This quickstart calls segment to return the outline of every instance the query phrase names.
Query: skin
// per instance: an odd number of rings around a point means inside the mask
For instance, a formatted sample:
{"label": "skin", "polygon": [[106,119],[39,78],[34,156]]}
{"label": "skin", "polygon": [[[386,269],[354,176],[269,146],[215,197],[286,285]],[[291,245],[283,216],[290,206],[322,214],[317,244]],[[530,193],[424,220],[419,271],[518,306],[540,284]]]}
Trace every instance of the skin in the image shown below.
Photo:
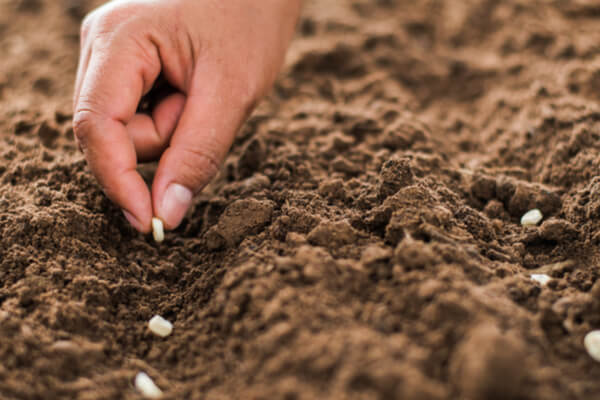
{"label": "skin", "polygon": [[[154,215],[163,220],[166,229],[174,229],[180,224],[195,195],[213,178],[226,155],[238,130],[257,103],[271,87],[280,69],[300,12],[301,0],[113,0],[89,14],[81,26],[81,51],[74,96],[74,133],[90,167],[108,197],[122,208],[127,219],[139,232],[148,233],[151,229],[151,220]],[[149,92],[160,74],[178,91],[159,102],[150,115],[135,113],[143,95]],[[136,170],[137,162],[159,160],[151,191]]]}

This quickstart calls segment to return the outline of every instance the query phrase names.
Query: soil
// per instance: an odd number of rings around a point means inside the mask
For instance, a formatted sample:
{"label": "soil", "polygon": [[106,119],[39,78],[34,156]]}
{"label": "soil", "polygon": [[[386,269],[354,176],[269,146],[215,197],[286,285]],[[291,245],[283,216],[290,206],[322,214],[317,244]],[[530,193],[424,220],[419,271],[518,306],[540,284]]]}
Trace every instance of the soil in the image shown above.
{"label": "soil", "polygon": [[[79,21],[95,4],[81,0],[2,0],[0,10],[0,399],[140,399],[132,383],[137,372],[146,371],[170,399],[564,399],[600,399],[600,364],[589,357],[582,344],[585,333],[600,328],[600,177],[600,7],[590,0],[360,0],[308,1],[285,67],[274,89],[245,125],[218,177],[199,197],[181,226],[160,245],[130,229],[119,210],[106,199],[73,142],[70,101],[77,59]],[[165,339],[151,335],[146,322],[157,313],[174,323],[174,333]],[[531,208],[539,208],[545,217],[539,226],[521,227],[520,216]],[[547,273],[553,280],[543,286],[529,278],[532,273]],[[153,165],[141,169],[151,179]]]}

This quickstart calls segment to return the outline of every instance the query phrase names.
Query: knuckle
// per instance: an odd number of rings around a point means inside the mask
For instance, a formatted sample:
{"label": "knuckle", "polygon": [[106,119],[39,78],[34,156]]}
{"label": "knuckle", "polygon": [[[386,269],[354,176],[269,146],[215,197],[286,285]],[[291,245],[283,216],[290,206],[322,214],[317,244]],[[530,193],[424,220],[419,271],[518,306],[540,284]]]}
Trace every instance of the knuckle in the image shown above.
{"label": "knuckle", "polygon": [[220,71],[224,83],[222,87],[229,95],[233,105],[238,109],[247,114],[256,106],[263,94],[263,88],[262,81],[256,78],[262,74],[252,68],[243,68],[239,65],[230,65],[226,66],[217,64],[217,67]]}
{"label": "knuckle", "polygon": [[79,109],[74,113],[73,120],[73,131],[75,137],[82,147],[85,147],[85,143],[91,126],[96,118],[95,112],[94,112],[89,109]]}
{"label": "knuckle", "polygon": [[84,19],[81,24],[80,30],[80,34],[81,38],[86,38],[88,35],[92,27],[93,23],[93,19],[94,13],[89,13]]}
{"label": "knuckle", "polygon": [[131,10],[126,7],[122,6],[118,3],[107,3],[106,5],[98,9],[87,15],[82,24],[82,35],[88,35],[93,28],[95,35],[105,35],[113,32],[120,26],[126,22],[130,22],[135,15]]}
{"label": "knuckle", "polygon": [[185,150],[193,161],[193,165],[200,168],[205,169],[211,172],[216,172],[219,168],[219,162],[215,156],[215,155],[207,151],[195,148],[189,148]]}
{"label": "knuckle", "polygon": [[122,7],[117,6],[113,6],[103,10],[98,17],[98,24],[104,26],[111,26],[116,24],[120,22],[124,19],[127,18],[127,14],[126,10]]}
{"label": "knuckle", "polygon": [[112,31],[123,26],[134,26],[139,28],[145,25],[148,19],[148,15],[153,13],[153,9],[150,7],[141,7],[138,5],[134,5],[129,2],[115,2],[113,3],[108,3],[101,11],[97,17],[97,23],[101,31],[107,32]]}
{"label": "knuckle", "polygon": [[82,26],[81,36],[82,40],[93,44],[95,49],[108,49],[120,43],[127,43],[135,45],[134,50],[140,50],[141,55],[154,62],[153,54],[149,48],[149,44],[140,38],[147,36],[147,32],[153,29],[153,19],[148,17],[148,9],[138,10],[134,9],[131,5],[126,2],[123,3],[108,3],[106,6],[95,11],[95,15],[89,17],[90,21],[87,26]]}
{"label": "knuckle", "polygon": [[257,91],[253,88],[245,88],[247,89],[241,92],[240,99],[241,105],[246,114],[249,114],[255,107],[258,102],[260,96]]}
{"label": "knuckle", "polygon": [[219,170],[220,161],[218,159],[215,155],[205,150],[196,148],[185,148],[183,156],[180,158],[184,168],[185,179],[193,183],[195,187],[203,186],[215,177]]}
{"label": "knuckle", "polygon": [[244,84],[239,86],[236,94],[237,98],[237,102],[243,113],[246,115],[250,114],[260,100],[262,96],[262,91],[255,79],[246,79]]}
{"label": "knuckle", "polygon": [[157,13],[154,6],[150,7],[146,6],[142,7],[138,4],[132,4],[129,2],[109,2],[86,15],[81,24],[80,32],[82,37],[87,36],[93,30],[99,35],[114,33],[114,31],[124,26],[130,26],[143,27],[147,24],[148,15],[156,15]]}

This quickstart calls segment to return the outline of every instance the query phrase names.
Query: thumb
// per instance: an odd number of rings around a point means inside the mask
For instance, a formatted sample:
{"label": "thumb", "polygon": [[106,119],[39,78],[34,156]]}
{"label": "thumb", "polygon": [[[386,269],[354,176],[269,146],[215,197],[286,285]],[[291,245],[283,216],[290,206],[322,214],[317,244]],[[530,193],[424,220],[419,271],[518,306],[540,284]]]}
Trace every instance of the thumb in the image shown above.
{"label": "thumb", "polygon": [[[240,91],[233,88],[224,80],[220,82],[213,82],[199,90],[189,92],[184,109],[169,145],[161,157],[155,176],[152,189],[152,196],[155,215],[163,220],[167,229],[174,229],[179,225],[192,202],[193,196],[204,188],[216,174],[231,145],[238,130],[252,108],[253,101],[244,101],[244,96],[236,96]],[[203,76],[216,76],[208,71]]]}

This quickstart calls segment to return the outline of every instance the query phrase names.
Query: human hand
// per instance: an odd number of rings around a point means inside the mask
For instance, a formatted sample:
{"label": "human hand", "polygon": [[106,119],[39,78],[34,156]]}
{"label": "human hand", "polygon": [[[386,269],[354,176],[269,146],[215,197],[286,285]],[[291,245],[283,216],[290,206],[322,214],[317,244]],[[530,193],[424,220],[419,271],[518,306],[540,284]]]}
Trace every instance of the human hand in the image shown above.
{"label": "human hand", "polygon": [[[299,13],[301,0],[114,0],[99,8],[85,18],[81,33],[81,51],[74,96],[74,133],[91,169],[109,198],[122,208],[129,222],[142,233],[150,232],[153,214],[162,219],[167,229],[173,229],[179,225],[194,197],[214,176],[231,145],[238,130],[257,102],[270,88],[280,68]],[[149,92],[161,73],[178,92],[163,99],[149,115],[136,112],[142,96]],[[159,163],[152,186],[152,194],[136,169],[137,162],[159,159]]]}

